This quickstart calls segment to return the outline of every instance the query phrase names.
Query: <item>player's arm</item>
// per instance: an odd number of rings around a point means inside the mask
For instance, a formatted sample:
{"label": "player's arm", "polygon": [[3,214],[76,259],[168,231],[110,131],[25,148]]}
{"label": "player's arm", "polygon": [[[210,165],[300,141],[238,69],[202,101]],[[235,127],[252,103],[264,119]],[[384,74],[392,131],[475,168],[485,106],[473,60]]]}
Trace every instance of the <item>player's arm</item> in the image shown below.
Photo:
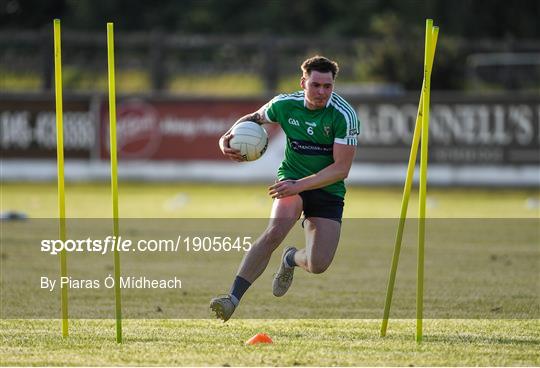
{"label": "player's arm", "polygon": [[269,193],[273,198],[289,196],[308,190],[320,188],[324,187],[344,179],[348,176],[351,166],[355,156],[356,146],[338,143],[334,143],[333,148],[333,153],[334,163],[328,166],[317,173],[298,180],[286,180],[272,185],[269,189]]}
{"label": "player's arm", "polygon": [[231,148],[229,142],[233,136],[231,133],[232,129],[238,124],[245,121],[251,121],[255,122],[260,125],[271,122],[266,118],[266,104],[258,110],[252,113],[246,115],[237,120],[225,134],[223,134],[219,140],[219,147],[223,154],[232,160],[240,162],[243,161],[240,151],[235,149]]}

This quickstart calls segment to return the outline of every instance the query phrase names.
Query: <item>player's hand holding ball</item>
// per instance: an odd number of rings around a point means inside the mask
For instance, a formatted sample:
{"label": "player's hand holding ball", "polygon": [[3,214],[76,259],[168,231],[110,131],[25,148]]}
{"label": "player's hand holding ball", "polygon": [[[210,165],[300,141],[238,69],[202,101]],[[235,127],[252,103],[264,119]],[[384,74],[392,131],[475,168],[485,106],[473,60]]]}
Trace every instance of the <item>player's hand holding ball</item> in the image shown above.
{"label": "player's hand holding ball", "polygon": [[234,161],[240,162],[244,161],[244,160],[240,152],[240,150],[233,148],[230,147],[230,140],[235,136],[230,132],[226,133],[221,137],[219,141],[219,145],[220,149],[225,156]]}
{"label": "player's hand holding ball", "polygon": [[250,121],[245,121],[235,125],[230,132],[225,134],[220,140],[220,147],[222,151],[226,156],[235,161],[252,161],[256,160],[262,156],[266,150],[268,145],[268,136],[266,131],[257,123]]}

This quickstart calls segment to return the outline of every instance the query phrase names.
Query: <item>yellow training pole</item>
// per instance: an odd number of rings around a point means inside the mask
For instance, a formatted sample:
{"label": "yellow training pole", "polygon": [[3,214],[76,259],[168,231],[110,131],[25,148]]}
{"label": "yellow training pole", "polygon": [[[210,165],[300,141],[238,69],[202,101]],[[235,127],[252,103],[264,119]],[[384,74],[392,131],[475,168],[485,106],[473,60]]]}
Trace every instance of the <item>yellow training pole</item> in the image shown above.
{"label": "yellow training pole", "polygon": [[424,78],[423,100],[422,107],[422,124],[421,147],[420,169],[419,192],[419,213],[418,236],[417,290],[416,311],[417,324],[416,333],[416,341],[421,343],[422,339],[423,305],[424,258],[425,230],[426,198],[427,180],[428,150],[428,140],[429,124],[430,102],[431,68],[427,61],[432,51],[432,36],[433,28],[432,19],[427,19],[426,24],[425,51]]}
{"label": "yellow training pole", "polygon": [[[107,23],[108,68],[109,107],[110,131],[110,151],[111,173],[112,206],[113,214],[113,235],[117,240],[119,237],[118,202],[117,163],[117,148],[116,125],[116,108],[115,85],[114,47],[114,38],[113,23]],[[120,281],[120,257],[117,247],[114,248],[114,269],[115,291],[116,313],[116,342],[122,343],[122,327]]]}
{"label": "yellow training pole", "polygon": [[[59,239],[65,242],[66,238],[65,200],[64,179],[64,162],[63,129],[63,115],[62,92],[61,48],[60,25],[60,19],[54,19],[53,23],[54,39],[54,54],[55,76],[55,94],[56,116],[57,162],[58,210],[59,208]],[[68,337],[68,302],[67,287],[61,287],[61,294],[62,335],[64,337]],[[61,277],[67,277],[67,258],[65,248],[60,252],[60,259]]]}
{"label": "yellow training pole", "polygon": [[[391,269],[388,282],[383,317],[380,334],[381,337],[386,336],[387,329],[395,281],[401,248],[403,231],[407,213],[408,205],[416,161],[418,148],[422,126],[422,107],[424,83],[423,82],[418,108],[413,137],[408,164],[406,178],[403,192],[400,216],[394,247]],[[433,27],[433,43],[432,52],[428,61],[431,67],[433,64],[436,44],[438,37],[438,27]]]}

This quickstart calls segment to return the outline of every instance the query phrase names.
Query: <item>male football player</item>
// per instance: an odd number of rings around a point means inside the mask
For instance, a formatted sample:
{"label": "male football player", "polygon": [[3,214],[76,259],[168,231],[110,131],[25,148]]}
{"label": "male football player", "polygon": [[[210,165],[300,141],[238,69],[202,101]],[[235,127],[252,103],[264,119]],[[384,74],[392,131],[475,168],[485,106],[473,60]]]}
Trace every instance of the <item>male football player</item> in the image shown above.
{"label": "male football player", "polygon": [[[245,121],[253,121],[259,124],[279,123],[287,138],[285,157],[278,171],[276,183],[269,187],[269,194],[274,200],[268,226],[246,254],[240,265],[229,294],[219,296],[211,300],[210,308],[216,313],[216,317],[226,321],[230,318],[245,292],[267,267],[272,253],[282,242],[303,213],[304,219],[302,224],[306,235],[305,248],[286,247],[283,251],[281,262],[273,280],[273,295],[283,296],[291,285],[295,268],[299,267],[310,273],[317,274],[324,272],[332,262],[339,241],[345,193],[344,179],[348,176],[355,153],[360,125],[355,110],[341,97],[333,91],[338,68],[338,63],[321,56],[315,56],[304,61],[301,66],[302,74],[300,81],[301,91],[278,95],[258,110],[239,119],[235,124]],[[243,161],[239,151],[230,147],[229,142],[232,137],[230,129],[220,138],[219,145],[224,155],[235,161]]]}

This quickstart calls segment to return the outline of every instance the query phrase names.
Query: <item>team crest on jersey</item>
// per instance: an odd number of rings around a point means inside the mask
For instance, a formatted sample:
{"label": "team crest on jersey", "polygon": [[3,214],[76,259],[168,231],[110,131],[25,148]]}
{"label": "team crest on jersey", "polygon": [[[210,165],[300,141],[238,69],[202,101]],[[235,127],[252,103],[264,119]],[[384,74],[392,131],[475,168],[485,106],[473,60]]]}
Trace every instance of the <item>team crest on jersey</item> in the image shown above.
{"label": "team crest on jersey", "polygon": [[330,136],[330,132],[331,130],[330,126],[324,126],[324,133],[326,137],[329,137]]}

